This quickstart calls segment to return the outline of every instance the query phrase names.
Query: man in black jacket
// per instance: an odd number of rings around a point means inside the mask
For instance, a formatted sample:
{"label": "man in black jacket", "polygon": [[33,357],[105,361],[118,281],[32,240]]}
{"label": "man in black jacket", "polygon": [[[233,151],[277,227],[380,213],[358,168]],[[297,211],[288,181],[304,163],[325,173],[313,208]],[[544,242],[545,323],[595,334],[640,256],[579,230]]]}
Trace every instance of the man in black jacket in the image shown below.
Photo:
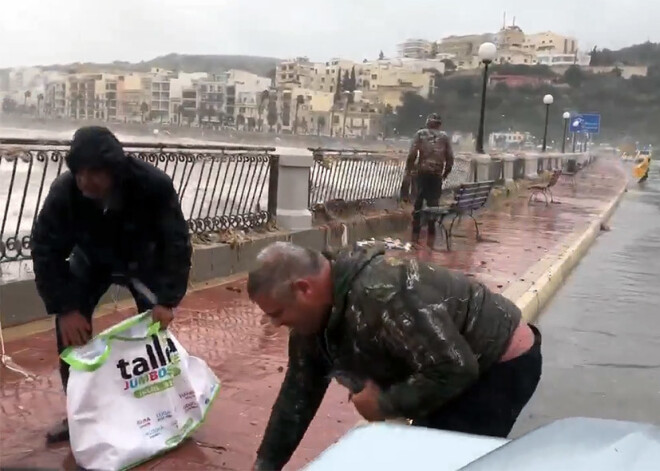
{"label": "man in black jacket", "polygon": [[[173,318],[173,310],[186,294],[192,249],[187,225],[171,180],[165,173],[149,164],[126,155],[114,134],[105,127],[83,127],[75,133],[66,161],[69,170],[55,180],[34,225],[32,236],[32,253],[36,285],[48,313],[56,316],[57,352],[62,352],[66,347],[84,345],[92,335],[92,314],[99,300],[112,283],[125,286],[131,291],[140,313],[151,308],[154,320],[160,322],[161,328],[166,328]],[[68,440],[68,423],[64,421],[47,434],[48,442]],[[65,392],[69,374],[68,365],[60,360],[60,373]]]}
{"label": "man in black jacket", "polygon": [[412,419],[414,425],[477,434],[504,437],[508,435],[519,414],[534,392],[541,375],[540,333],[522,320],[520,311],[511,301],[463,275],[430,263],[388,257],[382,248],[358,248],[325,255],[287,243],[279,242],[264,249],[258,256],[258,267],[248,275],[248,293],[274,324],[291,327],[288,368],[257,455],[256,470],[282,469],[297,447],[320,404],[332,377],[349,389],[352,402],[363,417],[371,421],[398,418]]}

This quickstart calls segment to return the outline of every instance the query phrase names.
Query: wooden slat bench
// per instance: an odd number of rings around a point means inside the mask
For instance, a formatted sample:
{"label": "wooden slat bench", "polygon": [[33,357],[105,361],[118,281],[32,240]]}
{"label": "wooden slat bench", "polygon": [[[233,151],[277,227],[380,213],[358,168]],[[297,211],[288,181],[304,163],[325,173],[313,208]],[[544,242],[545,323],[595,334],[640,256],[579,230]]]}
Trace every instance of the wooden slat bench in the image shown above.
{"label": "wooden slat bench", "polygon": [[[551,188],[555,186],[558,182],[562,174],[562,169],[554,170],[548,182],[540,184],[533,185],[529,187],[531,192],[529,202],[535,200],[536,196],[540,194],[544,196],[546,202],[546,206],[551,203],[555,203]],[[551,198],[548,201],[548,196]]]}
{"label": "wooden slat bench", "polygon": [[[482,241],[479,229],[479,226],[474,214],[485,206],[495,181],[484,181],[486,182],[468,183],[461,184],[455,194],[454,201],[450,206],[444,207],[428,207],[421,209],[422,213],[425,217],[438,223],[445,237],[447,250],[451,251],[451,240],[454,224],[464,216],[468,216],[474,221],[477,241]],[[444,220],[449,217],[453,217],[448,230],[444,224]]]}

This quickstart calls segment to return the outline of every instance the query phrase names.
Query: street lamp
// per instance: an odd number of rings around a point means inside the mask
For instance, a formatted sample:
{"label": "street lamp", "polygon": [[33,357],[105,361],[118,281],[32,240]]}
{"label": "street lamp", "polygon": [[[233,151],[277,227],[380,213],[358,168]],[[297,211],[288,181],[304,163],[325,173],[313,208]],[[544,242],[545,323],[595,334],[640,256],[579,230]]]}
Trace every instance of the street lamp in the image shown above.
{"label": "street lamp", "polygon": [[565,153],[565,149],[567,137],[568,125],[570,118],[571,117],[570,112],[567,111],[563,113],[564,127],[563,135],[562,148],[562,153]]}
{"label": "street lamp", "polygon": [[554,101],[552,94],[548,94],[543,97],[543,102],[546,107],[545,124],[543,141],[542,152],[546,152],[547,144],[547,133],[548,129],[549,115],[550,105],[552,105]]}
{"label": "street lamp", "polygon": [[484,66],[482,94],[480,118],[476,147],[476,152],[480,154],[484,154],[484,138],[485,116],[485,110],[488,76],[488,69],[490,64],[495,60],[497,53],[496,45],[490,42],[485,42],[479,47],[478,56]]}

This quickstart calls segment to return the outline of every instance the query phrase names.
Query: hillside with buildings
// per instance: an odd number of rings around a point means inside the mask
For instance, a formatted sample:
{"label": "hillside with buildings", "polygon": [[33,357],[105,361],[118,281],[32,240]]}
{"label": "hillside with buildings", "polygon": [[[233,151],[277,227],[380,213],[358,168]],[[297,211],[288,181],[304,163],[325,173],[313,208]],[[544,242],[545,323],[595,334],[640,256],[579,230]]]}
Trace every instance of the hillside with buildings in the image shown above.
{"label": "hillside with buildings", "polygon": [[[526,33],[514,23],[495,33],[445,37],[439,40],[409,39],[398,45],[396,58],[381,53],[376,59],[356,61],[336,57],[319,63],[304,56],[285,60],[239,56],[197,56],[172,54],[136,64],[119,63],[18,68],[0,71],[1,120],[20,115],[43,119],[100,120],[111,122],[154,122],[172,126],[193,126],[270,133],[303,134],[366,139],[408,135],[423,123],[423,116],[430,111],[442,112],[449,130],[469,134],[477,127],[483,65],[477,54],[480,44],[491,41],[498,47],[490,73],[487,109],[493,131],[537,132],[543,121],[542,94],[554,93],[557,116],[565,110],[602,112],[605,125],[616,135],[652,132],[643,125],[636,129],[629,128],[647,114],[655,112],[658,46],[650,43],[617,51],[580,49],[577,39],[550,32]],[[551,122],[553,133],[562,122]]]}
{"label": "hillside with buildings", "polygon": [[203,55],[181,54],[172,53],[149,60],[136,63],[117,61],[105,64],[101,63],[79,63],[62,65],[58,64],[43,67],[44,70],[67,72],[87,72],[92,73],[117,71],[118,72],[149,72],[152,68],[189,72],[204,72],[212,74],[234,69],[241,69],[259,75],[269,75],[278,63],[279,59],[267,57],[232,55]]}

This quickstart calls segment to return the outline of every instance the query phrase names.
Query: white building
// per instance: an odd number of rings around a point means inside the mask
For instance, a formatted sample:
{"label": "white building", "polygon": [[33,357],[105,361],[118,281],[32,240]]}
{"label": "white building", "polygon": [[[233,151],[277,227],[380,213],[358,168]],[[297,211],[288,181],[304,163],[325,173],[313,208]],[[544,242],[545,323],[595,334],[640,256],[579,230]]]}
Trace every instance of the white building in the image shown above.
{"label": "white building", "polygon": [[398,57],[416,58],[420,59],[424,58],[428,58],[431,54],[433,46],[430,41],[423,39],[408,39],[397,46]]}

